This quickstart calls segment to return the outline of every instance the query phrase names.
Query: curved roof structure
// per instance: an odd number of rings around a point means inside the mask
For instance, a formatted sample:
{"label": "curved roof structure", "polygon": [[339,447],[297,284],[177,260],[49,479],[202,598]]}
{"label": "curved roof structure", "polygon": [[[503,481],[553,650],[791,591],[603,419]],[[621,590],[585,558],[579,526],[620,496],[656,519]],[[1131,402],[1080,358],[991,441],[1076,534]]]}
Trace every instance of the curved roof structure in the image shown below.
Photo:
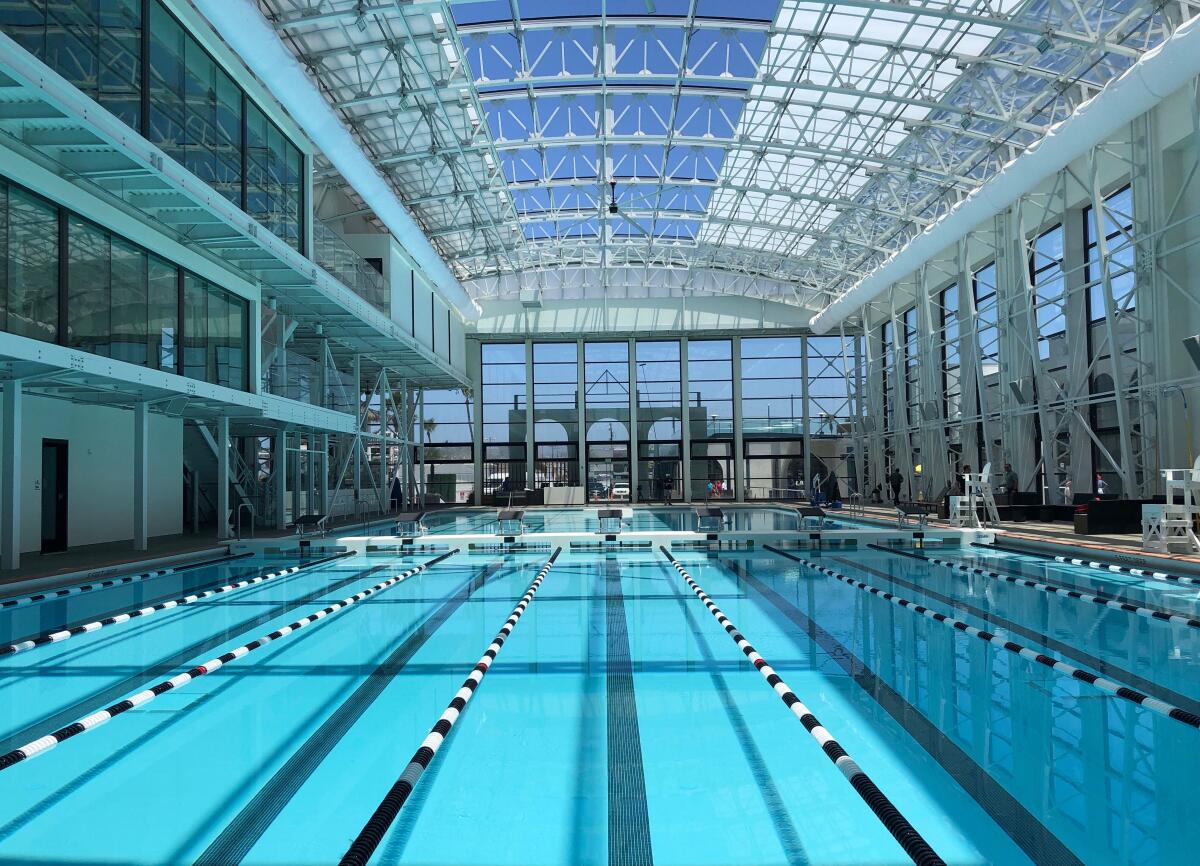
{"label": "curved roof structure", "polygon": [[261,7],[421,224],[458,278],[475,297],[508,296],[532,289],[550,297],[657,296],[702,292],[764,297],[815,308],[856,282],[1169,34],[1177,24],[1155,4],[1126,0],[1074,3],[1067,0],[852,0],[834,3],[786,0],[459,0],[258,0]]}

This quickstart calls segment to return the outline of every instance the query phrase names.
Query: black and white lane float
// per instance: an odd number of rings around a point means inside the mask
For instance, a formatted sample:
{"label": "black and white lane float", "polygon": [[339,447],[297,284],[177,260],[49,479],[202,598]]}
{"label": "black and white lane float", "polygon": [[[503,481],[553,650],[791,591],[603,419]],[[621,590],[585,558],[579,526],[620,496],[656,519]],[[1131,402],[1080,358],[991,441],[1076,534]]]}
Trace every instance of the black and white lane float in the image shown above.
{"label": "black and white lane float", "polygon": [[343,557],[352,555],[352,551],[260,575],[197,593],[71,627],[61,627],[32,638],[7,645],[0,645],[0,656],[12,655],[45,645],[64,641],[72,637],[97,631],[106,626],[119,624],[166,610],[188,605],[214,596],[290,575],[322,565]]}
{"label": "black and white lane float", "polygon": [[919,833],[848,754],[797,696],[683,567],[664,546],[660,546],[661,551],[690,588],[790,710],[798,719],[910,858],[919,866],[945,866],[944,862]]}
{"label": "black and white lane float", "polygon": [[181,687],[276,640],[280,639],[324,618],[347,608],[363,599],[387,589],[439,563],[459,552],[457,548],[416,566],[270,633],[159,683],[105,709],[92,714],[60,729],[0,756],[0,772],[52,749],[62,742],[89,731],[134,708],[150,702],[162,694]]}
{"label": "black and white lane float", "polygon": [[1077,680],[1087,683],[1102,691],[1132,702],[1152,711],[1194,728],[1200,728],[1200,716],[1171,704],[1009,640],[1004,637],[972,626],[965,622],[946,615],[798,556],[765,545],[763,548],[798,562],[815,571],[836,579],[862,591],[872,594],[948,627],[972,636]]}
{"label": "black and white lane float", "polygon": [[411,759],[400,776],[387,793],[340,861],[341,866],[365,866],[444,742],[451,729],[464,710],[498,654],[560,554],[562,549],[558,546],[543,566],[489,646]]}

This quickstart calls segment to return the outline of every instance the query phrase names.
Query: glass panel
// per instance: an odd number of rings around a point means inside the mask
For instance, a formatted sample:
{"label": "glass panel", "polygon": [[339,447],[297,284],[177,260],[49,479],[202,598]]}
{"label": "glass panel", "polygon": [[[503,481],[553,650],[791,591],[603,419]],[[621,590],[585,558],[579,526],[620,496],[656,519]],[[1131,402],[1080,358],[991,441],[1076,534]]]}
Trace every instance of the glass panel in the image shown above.
{"label": "glass panel", "polygon": [[148,312],[147,255],[143,250],[117,238],[113,238],[111,244],[111,311],[112,357],[145,366],[148,360],[147,319]]}
{"label": "glass panel", "polygon": [[[8,219],[8,186],[0,181],[0,331],[7,331],[7,323],[9,268],[7,263],[9,262]],[[0,21],[3,21],[2,13],[0,13]]]}
{"label": "glass panel", "polygon": [[141,53],[142,25],[140,0],[99,0],[99,85],[98,102],[133,129],[141,130]]}
{"label": "glass panel", "polygon": [[208,381],[208,365],[207,361],[209,313],[207,284],[199,278],[189,273],[185,273],[184,284],[184,324],[183,375],[203,381]]}
{"label": "glass panel", "polygon": [[687,417],[693,445],[691,459],[692,499],[732,497],[734,484],[732,445],[729,441],[733,434],[732,342],[728,340],[690,340],[688,344],[688,382]]}
{"label": "glass panel", "polygon": [[185,33],[175,20],[157,1],[151,4],[150,23],[150,62],[149,126],[147,137],[180,162],[184,162],[185,122]]}
{"label": "glass panel", "polygon": [[68,345],[96,354],[107,356],[110,351],[110,316],[111,302],[110,279],[111,266],[108,234],[87,222],[73,216],[69,220],[68,276]]}
{"label": "glass panel", "polygon": [[12,333],[49,342],[56,342],[58,328],[59,250],[58,209],[39,199],[16,188],[10,188],[8,198],[8,300],[6,330]]}
{"label": "glass panel", "polygon": [[150,365],[171,372],[178,372],[177,338],[178,332],[178,271],[175,266],[161,259],[151,256],[148,263],[148,329],[150,341]]}

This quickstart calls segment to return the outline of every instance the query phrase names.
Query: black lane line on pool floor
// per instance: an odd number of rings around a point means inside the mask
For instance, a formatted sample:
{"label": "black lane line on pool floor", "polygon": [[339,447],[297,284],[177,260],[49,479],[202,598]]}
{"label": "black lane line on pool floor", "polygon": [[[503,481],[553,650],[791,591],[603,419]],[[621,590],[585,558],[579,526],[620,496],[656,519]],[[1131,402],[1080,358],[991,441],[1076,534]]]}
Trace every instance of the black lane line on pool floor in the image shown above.
{"label": "black lane line on pool floor", "polygon": [[646,794],[643,758],[630,653],[628,629],[619,564],[614,557],[605,559],[607,749],[608,771],[608,863],[612,866],[651,866],[653,859]]}
{"label": "black lane line on pool floor", "polygon": [[[87,712],[137,690],[152,680],[176,669],[195,657],[222,645],[238,635],[281,616],[289,610],[324,597],[389,567],[386,563],[359,571],[311,591],[297,598],[275,605],[261,613],[232,625],[222,631],[195,642],[134,675],[111,685],[0,739],[0,753],[5,753],[27,741],[35,739],[61,727]],[[287,581],[308,574],[302,571],[283,580]]]}
{"label": "black lane line on pool floor", "polygon": [[[676,583],[672,581],[671,585],[681,613],[692,632],[702,661],[736,737],[740,748],[762,797],[763,802],[789,866],[807,866],[810,862],[799,834],[764,756],[758,747],[751,729],[732,694],[706,636],[691,610],[691,604]],[[745,663],[739,660],[733,670],[740,674],[745,672]]]}
{"label": "black lane line on pool floor", "polygon": [[751,588],[787,622],[800,628],[872,699],[905,730],[1035,863],[1045,866],[1082,866],[1081,861],[1058,838],[970,756],[903,696],[877,674],[846,646],[778,592],[752,575],[739,563],[729,560],[720,560],[743,583]]}
{"label": "black lane line on pool floor", "polygon": [[240,863],[312,774],[403,669],[408,662],[470,597],[492,579],[500,568],[500,563],[492,563],[465,583],[417,626],[402,643],[368,674],[355,690],[305,741],[242,808],[195,861],[195,866],[229,866]]}
{"label": "black lane line on pool floor", "polygon": [[[1200,715],[1200,702],[1097,657],[1050,636],[936,591],[852,560],[830,557],[835,563],[870,574],[921,594],[1011,633],[1020,635],[1079,663],[1087,666],[1113,680],[1119,680],[1169,704],[1173,704],[1193,715]],[[798,562],[802,561],[781,551],[784,555]]]}

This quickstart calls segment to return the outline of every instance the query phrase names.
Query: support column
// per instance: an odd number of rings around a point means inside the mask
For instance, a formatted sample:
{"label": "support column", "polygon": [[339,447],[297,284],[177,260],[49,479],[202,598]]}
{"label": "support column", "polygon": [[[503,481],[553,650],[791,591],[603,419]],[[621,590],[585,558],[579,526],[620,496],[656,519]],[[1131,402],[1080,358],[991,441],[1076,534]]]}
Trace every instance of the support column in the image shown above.
{"label": "support column", "polygon": [[577,450],[577,459],[579,484],[583,490],[583,504],[588,502],[588,485],[586,455],[586,387],[585,364],[585,347],[583,339],[577,339],[576,344],[576,363],[577,369],[576,392],[576,410],[577,428],[576,434]]}
{"label": "support column", "polygon": [[218,418],[218,433],[217,442],[218,446],[217,463],[217,539],[228,539],[230,535],[229,490],[229,450],[230,446],[229,417],[224,415]]}
{"label": "support column", "polygon": [[638,502],[639,469],[637,403],[638,399],[637,390],[636,339],[628,338],[628,358],[629,432],[630,498],[631,504]]}
{"label": "support column", "polygon": [[418,423],[417,427],[418,443],[419,471],[417,488],[419,497],[417,509],[422,510],[427,506],[427,482],[425,456],[425,388],[423,387],[419,390],[418,405]]}
{"label": "support column", "polygon": [[[801,370],[803,444],[804,454],[803,458],[804,474],[803,489],[808,490],[813,477],[812,462],[810,388],[809,365],[809,338],[805,337],[802,341]],[[794,418],[790,419],[794,424]]]}
{"label": "support column", "polygon": [[684,502],[690,502],[692,498],[691,432],[691,411],[688,372],[688,337],[680,337],[680,383],[681,405],[681,453],[682,475],[682,498]]}
{"label": "support column", "polygon": [[330,438],[328,433],[322,433],[319,438],[320,445],[319,470],[319,489],[321,508],[321,512],[327,515],[331,514],[331,508],[329,484],[329,452]]}
{"label": "support column", "polygon": [[281,430],[275,433],[273,440],[273,459],[274,463],[272,480],[275,486],[274,505],[274,523],[277,530],[284,530],[286,526],[287,458],[287,434]]}
{"label": "support column", "polygon": [[304,513],[301,507],[301,492],[302,464],[300,447],[303,434],[297,431],[294,438],[294,446],[292,450],[293,455],[290,460],[292,483],[292,516],[293,522]]}
{"label": "support column", "polygon": [[20,380],[11,380],[4,385],[2,416],[0,420],[0,477],[3,481],[0,494],[0,568],[15,569],[20,568],[22,466],[21,462],[22,414],[22,384]]}
{"label": "support column", "polygon": [[317,436],[310,431],[307,437],[308,448],[306,453],[307,463],[306,514],[317,514],[320,506],[316,496],[317,486],[317,475],[319,463],[317,451]]}
{"label": "support column", "polygon": [[134,549],[140,551],[148,550],[149,524],[149,451],[148,447],[149,427],[149,414],[148,405],[144,402],[139,402],[134,407],[133,420],[134,470],[133,485],[134,499],[133,516],[134,520],[133,531]]}
{"label": "support column", "polygon": [[525,342],[525,413],[526,429],[525,433],[526,455],[526,474],[525,487],[532,490],[535,486],[536,466],[535,437],[533,343],[528,338]]}
{"label": "support column", "polygon": [[473,501],[476,506],[483,505],[484,477],[484,452],[482,392],[483,388],[481,346],[477,341],[466,341],[467,359],[467,368],[473,375],[473,380],[476,384],[472,392],[472,400],[473,410],[472,414],[473,472],[474,482]]}
{"label": "support column", "polygon": [[733,458],[735,502],[745,502],[745,476],[742,395],[742,372],[741,339],[738,335],[731,339],[731,358],[733,406],[732,430],[733,436]]}

